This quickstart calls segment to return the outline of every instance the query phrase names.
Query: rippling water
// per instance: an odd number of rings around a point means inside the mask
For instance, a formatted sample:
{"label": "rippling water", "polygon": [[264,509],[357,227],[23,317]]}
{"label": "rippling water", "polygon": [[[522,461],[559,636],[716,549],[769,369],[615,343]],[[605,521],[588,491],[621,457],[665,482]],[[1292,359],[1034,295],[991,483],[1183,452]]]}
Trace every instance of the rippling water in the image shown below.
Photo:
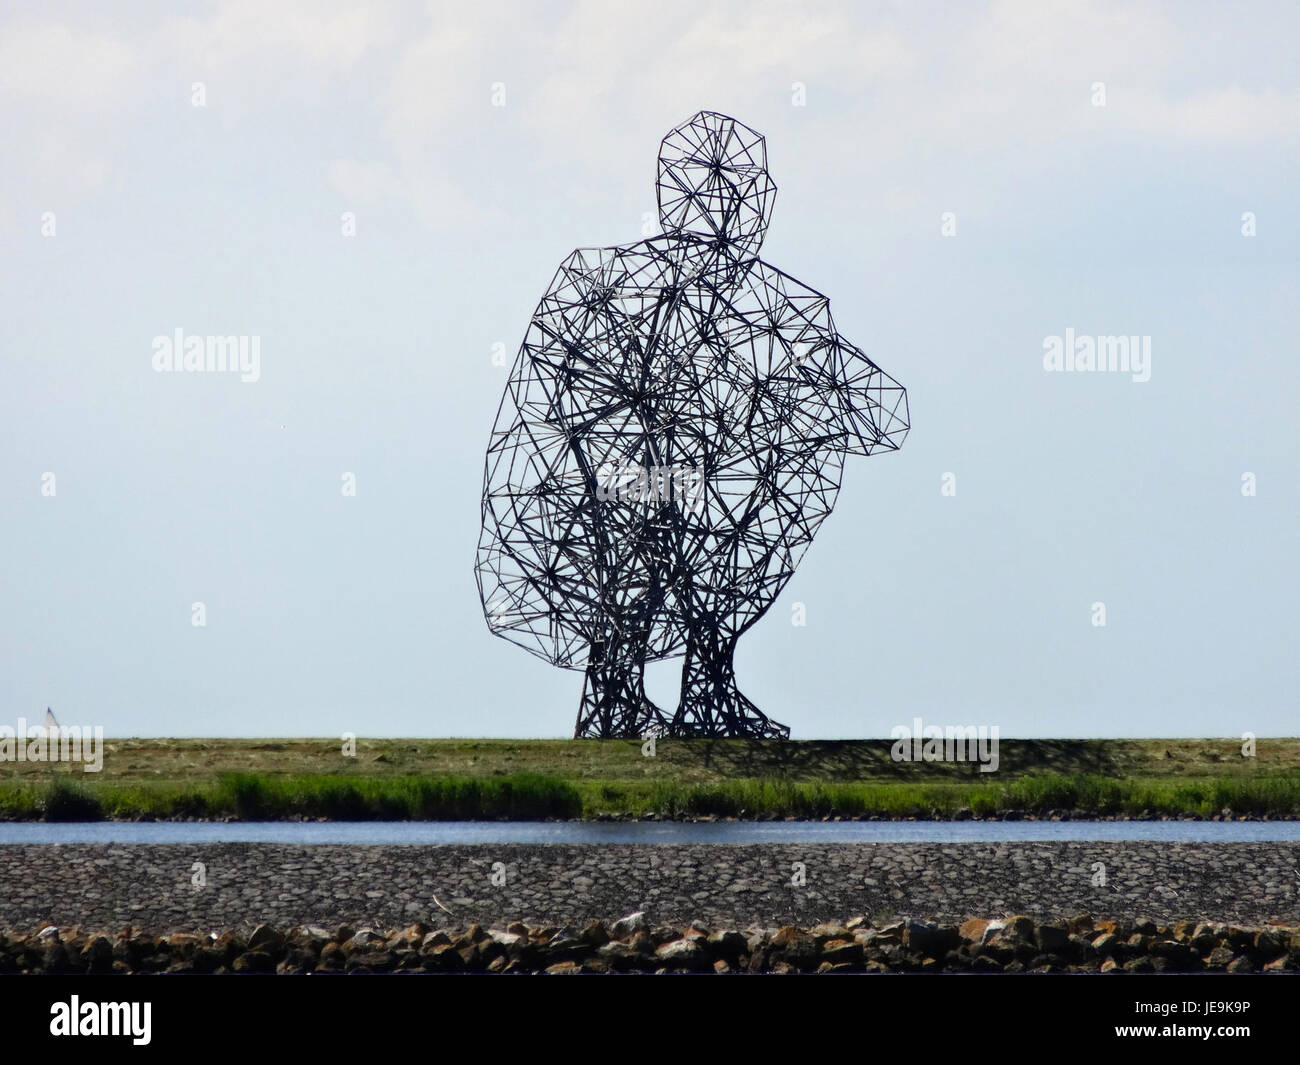
{"label": "rippling water", "polygon": [[135,844],[248,842],[316,844],[526,844],[847,843],[898,842],[973,843],[1036,841],[1300,842],[1300,821],[1238,822],[1186,821],[1048,821],[770,822],[260,822],[202,823],[188,822],[0,823],[0,844],[117,843]]}

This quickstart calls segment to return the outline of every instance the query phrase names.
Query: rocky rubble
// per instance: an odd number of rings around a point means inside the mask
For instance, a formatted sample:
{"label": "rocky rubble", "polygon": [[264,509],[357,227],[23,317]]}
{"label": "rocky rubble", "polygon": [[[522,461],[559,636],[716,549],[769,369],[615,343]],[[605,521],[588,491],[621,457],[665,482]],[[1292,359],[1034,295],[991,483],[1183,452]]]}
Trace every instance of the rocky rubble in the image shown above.
{"label": "rocky rubble", "polygon": [[[1245,926],[1300,919],[1300,842],[1200,843],[1141,842],[805,843],[790,844],[485,844],[479,845],[151,844],[0,845],[0,929],[37,929],[44,923],[100,929],[236,929],[254,919],[285,929],[300,925],[402,928],[413,924],[501,927],[514,920],[580,928],[591,922],[642,908],[664,924],[685,927],[697,919],[717,928],[811,926],[833,915],[902,913],[958,924],[971,915],[1024,914],[1039,922],[1085,912],[1170,924],[1206,917]],[[202,887],[192,883],[196,861],[206,870]],[[791,884],[795,863],[807,873],[803,885]],[[1096,883],[1097,862],[1105,866],[1105,884]],[[505,883],[493,871],[504,865]]]}
{"label": "rocky rubble", "polygon": [[1038,923],[1026,916],[969,919],[959,925],[905,917],[877,926],[864,917],[806,927],[719,929],[697,921],[684,928],[656,924],[640,911],[614,921],[592,921],[579,928],[510,923],[504,927],[432,928],[418,922],[403,929],[301,926],[279,929],[263,923],[248,933],[233,931],[158,935],[127,928],[114,932],[45,925],[30,932],[0,932],[0,973],[523,973],[674,973],[1101,972],[1300,972],[1300,925],[1245,926],[1201,921],[1158,924],[1151,920],[1095,919],[1089,915]]}

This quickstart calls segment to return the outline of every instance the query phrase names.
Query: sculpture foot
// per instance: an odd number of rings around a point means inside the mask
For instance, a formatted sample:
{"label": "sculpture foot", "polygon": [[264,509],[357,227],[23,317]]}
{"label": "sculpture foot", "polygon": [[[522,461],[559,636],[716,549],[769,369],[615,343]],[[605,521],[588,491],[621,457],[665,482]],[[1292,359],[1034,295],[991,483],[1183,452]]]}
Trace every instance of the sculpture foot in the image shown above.
{"label": "sculpture foot", "polygon": [[790,734],[789,727],[769,719],[756,705],[733,686],[720,692],[699,693],[683,699],[668,730],[668,735],[675,737],[714,737],[788,739]]}
{"label": "sculpture foot", "polygon": [[589,674],[586,681],[574,734],[574,739],[641,739],[651,734],[666,735],[670,721],[668,716],[646,696],[638,676],[635,682],[605,683]]}

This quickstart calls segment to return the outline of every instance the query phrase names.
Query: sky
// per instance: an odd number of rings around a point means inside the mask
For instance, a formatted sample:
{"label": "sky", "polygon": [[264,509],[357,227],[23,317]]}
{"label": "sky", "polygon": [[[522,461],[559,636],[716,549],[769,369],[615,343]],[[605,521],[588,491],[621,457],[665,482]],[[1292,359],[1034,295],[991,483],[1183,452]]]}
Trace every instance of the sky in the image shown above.
{"label": "sky", "polygon": [[[583,680],[489,633],[473,582],[484,452],[511,361],[539,298],[572,249],[634,242],[653,231],[655,158],[661,137],[699,109],[725,112],[764,134],[777,193],[762,258],[828,296],[839,331],[908,389],[912,430],[901,451],[848,460],[839,503],[774,607],[738,645],[740,689],[796,738],[888,736],[894,724],[984,724],[1010,737],[1297,735],[1298,433],[1300,70],[1293,59],[1300,14],[1291,3],[822,4],[665,2],[646,9],[614,4],[339,4],[317,1],[101,4],[5,3],[0,20],[0,719],[101,725],[109,736],[570,736]],[[257,337],[256,374],[157,372],[156,338],[182,334]],[[1069,338],[1149,337],[1149,374],[1049,370],[1044,352]],[[675,707],[678,660],[649,668],[650,695]]]}

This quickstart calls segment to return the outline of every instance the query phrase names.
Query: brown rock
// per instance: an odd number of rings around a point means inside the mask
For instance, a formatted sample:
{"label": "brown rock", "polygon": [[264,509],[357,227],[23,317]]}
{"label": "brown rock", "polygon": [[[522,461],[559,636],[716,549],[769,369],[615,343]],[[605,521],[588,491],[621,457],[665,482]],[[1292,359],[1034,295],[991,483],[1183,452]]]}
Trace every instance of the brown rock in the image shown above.
{"label": "brown rock", "polygon": [[419,950],[425,937],[430,931],[428,927],[420,923],[415,923],[404,929],[390,940],[390,946],[401,949]]}
{"label": "brown rock", "polygon": [[250,951],[241,954],[235,958],[231,966],[235,973],[250,973],[273,972],[276,964],[269,954],[262,951]]}
{"label": "brown rock", "polygon": [[387,946],[387,938],[372,929],[360,929],[347,940],[341,943],[341,948],[344,953],[349,956],[355,953],[366,953]]}
{"label": "brown rock", "polygon": [[1064,948],[1070,937],[1069,931],[1066,926],[1054,923],[1043,923],[1038,926],[1035,933],[1035,940],[1040,950],[1051,953],[1058,951]]}
{"label": "brown rock", "polygon": [[96,973],[110,971],[113,960],[112,944],[104,936],[100,935],[91,939],[82,951],[82,962],[90,972]]}
{"label": "brown rock", "polygon": [[1003,931],[1003,936],[1012,936],[1020,940],[1032,941],[1035,930],[1035,925],[1032,919],[1026,916],[1014,916],[1006,919]]}
{"label": "brown rock", "polygon": [[818,962],[816,942],[812,936],[794,926],[784,926],[773,935],[770,942],[770,959],[774,962],[781,961],[798,968],[813,968]]}
{"label": "brown rock", "polygon": [[1212,950],[1221,945],[1220,939],[1212,934],[1197,934],[1190,940],[1190,945],[1195,951],[1203,956],[1209,954]]}
{"label": "brown rock", "polygon": [[1242,951],[1253,947],[1256,932],[1250,929],[1233,926],[1229,926],[1226,932],[1225,937],[1227,944],[1237,951]]}
{"label": "brown rock", "polygon": [[507,957],[508,950],[506,945],[495,939],[490,938],[476,945],[478,956],[477,965],[481,967],[490,967],[492,962],[499,958]]}
{"label": "brown rock", "polygon": [[695,940],[682,938],[661,945],[656,951],[656,956],[661,963],[671,968],[684,969],[691,971],[703,971],[708,965],[708,958],[705,952]]}
{"label": "brown rock", "polygon": [[225,960],[222,953],[210,947],[202,947],[194,953],[190,961],[192,971],[200,973],[211,973],[224,966]]}
{"label": "brown rock", "polygon": [[940,957],[961,944],[961,937],[958,929],[950,925],[941,925],[933,922],[910,920],[905,924],[904,942],[912,952],[921,956],[933,956]]}
{"label": "brown rock", "polygon": [[578,937],[581,941],[593,947],[599,947],[610,941],[610,936],[603,922],[593,921],[582,929]]}
{"label": "brown rock", "polygon": [[710,935],[707,940],[708,949],[715,956],[734,961],[747,952],[748,944],[746,937],[736,930],[718,930]]}
{"label": "brown rock", "polygon": [[1092,940],[1092,948],[1102,955],[1112,954],[1120,949],[1122,945],[1118,936],[1112,932],[1103,932]]}
{"label": "brown rock", "polygon": [[501,947],[505,953],[512,957],[518,957],[524,952],[530,949],[531,945],[526,937],[510,932],[493,931],[491,934],[493,942]]}
{"label": "brown rock", "polygon": [[829,941],[823,945],[821,955],[824,960],[834,965],[860,965],[864,960],[864,952],[861,944],[849,939],[838,939]]}
{"label": "brown rock", "polygon": [[876,938],[883,943],[901,944],[903,940],[905,926],[903,922],[897,921],[888,924],[878,929]]}
{"label": "brown rock", "polygon": [[1150,949],[1153,956],[1164,959],[1169,963],[1169,968],[1179,971],[1184,971],[1200,967],[1200,960],[1188,943],[1174,939],[1155,940]]}
{"label": "brown rock", "polygon": [[1264,958],[1272,958],[1284,952],[1286,948],[1281,941],[1279,935],[1271,930],[1261,930],[1255,937],[1252,945],[1256,954]]}
{"label": "brown rock", "polygon": [[616,970],[626,970],[638,968],[642,962],[644,955],[635,950],[632,945],[617,940],[613,940],[598,949],[597,956],[603,959],[612,968]]}
{"label": "brown rock", "polygon": [[1093,944],[1084,934],[1072,934],[1068,940],[1068,951],[1072,956],[1084,961],[1094,958],[1097,953]]}
{"label": "brown rock", "polygon": [[261,951],[273,957],[280,957],[283,949],[284,939],[282,934],[272,926],[268,924],[259,924],[248,939],[247,951]]}
{"label": "brown rock", "polygon": [[850,930],[845,926],[834,923],[823,923],[812,927],[809,931],[819,947],[828,940],[849,938]]}
{"label": "brown rock", "polygon": [[433,945],[432,949],[421,951],[424,959],[424,968],[429,971],[459,971],[465,968],[465,962],[459,950],[451,943]]}
{"label": "brown rock", "polygon": [[649,932],[649,924],[644,911],[637,911],[614,922],[610,929],[611,937],[617,939],[627,939],[642,931]]}
{"label": "brown rock", "polygon": [[244,952],[245,946],[242,940],[230,930],[220,934],[210,948],[218,952],[224,960],[224,964],[229,965],[235,957]]}

